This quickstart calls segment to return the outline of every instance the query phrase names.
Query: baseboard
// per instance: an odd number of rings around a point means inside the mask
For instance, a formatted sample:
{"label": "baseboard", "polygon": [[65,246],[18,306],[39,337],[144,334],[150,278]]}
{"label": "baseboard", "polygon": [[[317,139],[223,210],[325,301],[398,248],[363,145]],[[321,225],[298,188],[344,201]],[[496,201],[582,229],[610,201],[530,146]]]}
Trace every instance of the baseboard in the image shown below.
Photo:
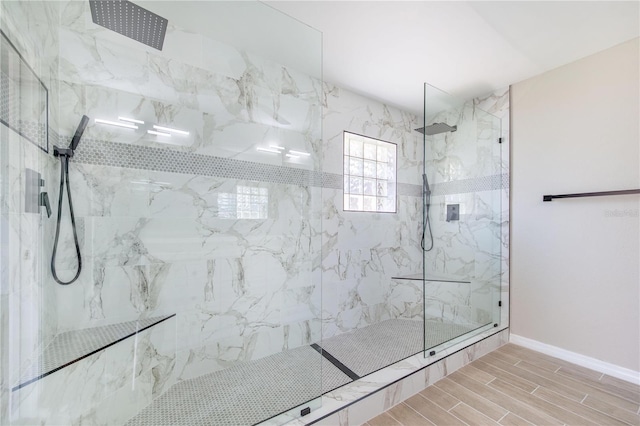
{"label": "baseboard", "polygon": [[600,372],[635,384],[640,385],[640,372],[625,368],[583,355],[527,338],[510,333],[509,342],[533,350]]}

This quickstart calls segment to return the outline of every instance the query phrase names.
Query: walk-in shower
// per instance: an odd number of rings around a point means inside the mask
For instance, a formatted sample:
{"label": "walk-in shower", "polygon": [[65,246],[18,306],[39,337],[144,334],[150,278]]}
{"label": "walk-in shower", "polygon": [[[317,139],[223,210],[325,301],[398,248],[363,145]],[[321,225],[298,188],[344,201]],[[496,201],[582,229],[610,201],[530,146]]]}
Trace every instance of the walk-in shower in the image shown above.
{"label": "walk-in shower", "polygon": [[[500,295],[502,264],[502,190],[505,182],[502,176],[501,120],[479,108],[474,100],[460,100],[425,83],[424,92],[424,123],[432,123],[415,130],[423,134],[424,151],[423,172],[423,253],[425,349],[431,351],[445,341],[449,344],[491,327],[500,326]],[[429,329],[447,324],[449,328],[445,339],[429,339]]]}
{"label": "walk-in shower", "polygon": [[[428,95],[425,119],[322,82],[322,34],[260,2],[174,1],[65,1],[0,1],[0,27],[21,54],[0,54],[0,123],[10,114],[20,126],[0,125],[1,293],[0,424],[225,425],[280,424],[347,401],[339,392],[365,396],[390,370],[371,375],[395,363],[398,370],[430,363],[454,342],[499,322],[500,220],[494,198],[500,157],[492,139],[501,124],[471,101],[454,103]],[[58,221],[25,206],[25,182],[52,195],[59,188]],[[394,208],[378,211],[345,210],[345,194],[376,204],[389,201]],[[28,63],[47,89],[25,78]],[[422,134],[412,130],[426,123]]]}

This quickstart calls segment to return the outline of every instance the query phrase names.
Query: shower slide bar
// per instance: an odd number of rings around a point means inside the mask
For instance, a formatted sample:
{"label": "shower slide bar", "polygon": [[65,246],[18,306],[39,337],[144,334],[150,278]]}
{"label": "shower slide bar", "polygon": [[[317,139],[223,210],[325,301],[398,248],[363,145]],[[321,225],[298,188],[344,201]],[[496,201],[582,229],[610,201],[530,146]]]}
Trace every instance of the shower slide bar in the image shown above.
{"label": "shower slide bar", "polygon": [[553,195],[543,195],[543,202],[549,202],[554,199],[569,198],[590,197],[599,196],[622,195],[636,194],[640,194],[640,189],[633,189],[629,190],[607,191],[600,192],[580,193],[569,194]]}

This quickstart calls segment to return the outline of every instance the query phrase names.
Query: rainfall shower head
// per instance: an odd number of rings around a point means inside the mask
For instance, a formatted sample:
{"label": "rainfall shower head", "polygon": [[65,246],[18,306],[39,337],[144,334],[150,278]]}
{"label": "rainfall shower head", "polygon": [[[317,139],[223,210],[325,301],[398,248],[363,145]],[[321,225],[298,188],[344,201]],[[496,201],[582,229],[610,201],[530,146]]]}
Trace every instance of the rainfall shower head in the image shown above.
{"label": "rainfall shower head", "polygon": [[433,123],[433,124],[420,128],[414,130],[429,136],[447,132],[453,132],[457,131],[457,125],[451,126],[445,123]]}
{"label": "rainfall shower head", "polygon": [[87,125],[89,121],[89,117],[85,115],[83,115],[81,119],[81,121],[72,139],[70,146],[71,150],[75,151],[78,145]]}
{"label": "rainfall shower head", "polygon": [[108,29],[112,30],[132,39],[162,51],[164,41],[168,20],[127,0],[89,0],[93,22]]}

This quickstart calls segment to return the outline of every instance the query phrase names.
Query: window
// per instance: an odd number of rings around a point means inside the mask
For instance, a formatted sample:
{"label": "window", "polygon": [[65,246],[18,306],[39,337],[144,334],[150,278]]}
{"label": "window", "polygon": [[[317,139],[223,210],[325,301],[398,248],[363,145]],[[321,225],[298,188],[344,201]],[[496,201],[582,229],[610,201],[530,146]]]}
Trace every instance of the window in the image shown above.
{"label": "window", "polygon": [[238,185],[237,188],[237,217],[240,219],[267,219],[268,203],[268,189],[266,188],[242,186]]}
{"label": "window", "polygon": [[386,212],[396,212],[396,153],[397,149],[395,144],[347,132],[344,132],[344,211]]}
{"label": "window", "polygon": [[218,217],[229,219],[268,219],[268,207],[269,199],[268,188],[252,186],[244,186],[238,185],[236,189],[237,193],[219,193],[217,197],[218,199]]}

